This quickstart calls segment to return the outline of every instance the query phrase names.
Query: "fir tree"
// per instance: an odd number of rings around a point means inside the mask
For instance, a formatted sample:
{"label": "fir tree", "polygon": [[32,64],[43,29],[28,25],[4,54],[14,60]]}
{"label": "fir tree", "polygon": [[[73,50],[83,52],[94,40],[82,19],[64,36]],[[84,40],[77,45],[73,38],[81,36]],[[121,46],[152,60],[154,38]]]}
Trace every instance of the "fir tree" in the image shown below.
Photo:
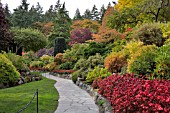
{"label": "fir tree", "polygon": [[56,19],[55,19],[53,28],[52,32],[49,37],[49,42],[50,42],[49,46],[53,46],[55,38],[60,37],[64,37],[67,41],[70,35],[70,32],[71,20],[69,16],[68,12],[65,7],[65,2],[58,11]]}
{"label": "fir tree", "polygon": [[77,7],[75,15],[73,19],[74,20],[81,20],[82,18],[82,17],[78,8]]}
{"label": "fir tree", "polygon": [[91,16],[92,20],[100,21],[99,20],[99,15],[100,15],[96,6],[97,5],[94,5],[91,11]]}
{"label": "fir tree", "polygon": [[87,10],[85,11],[83,16],[81,16],[85,19],[92,19],[90,10],[89,9],[85,9]]}
{"label": "fir tree", "polygon": [[8,4],[6,4],[4,8],[5,17],[9,20],[11,16],[11,13],[9,9]]}
{"label": "fir tree", "polygon": [[100,10],[100,23],[102,23],[103,18],[106,11],[106,10],[103,4]]}
{"label": "fir tree", "polygon": [[29,3],[28,5],[27,0],[22,0],[22,2],[20,6],[18,6],[15,10],[14,8],[14,13],[12,14],[11,21],[13,26],[16,27],[24,28],[29,27],[31,23],[28,21],[31,17],[29,16],[28,9]]}

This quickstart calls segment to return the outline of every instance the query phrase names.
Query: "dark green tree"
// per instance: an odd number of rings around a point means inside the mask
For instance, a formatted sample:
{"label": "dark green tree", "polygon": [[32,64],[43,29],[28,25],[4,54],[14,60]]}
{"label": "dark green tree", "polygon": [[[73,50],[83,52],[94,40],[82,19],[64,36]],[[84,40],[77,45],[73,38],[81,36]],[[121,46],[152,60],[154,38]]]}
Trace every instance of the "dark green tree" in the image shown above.
{"label": "dark green tree", "polygon": [[9,9],[8,4],[6,4],[4,8],[5,17],[9,20],[11,16],[11,13]]}
{"label": "dark green tree", "polygon": [[9,49],[10,43],[11,45],[13,41],[12,38],[11,34],[9,30],[9,27],[7,19],[5,17],[4,10],[0,1],[0,53],[1,51],[1,50],[6,51]]}
{"label": "dark green tree", "polygon": [[28,18],[27,22],[28,20],[30,24],[31,22],[31,28],[32,26],[35,22],[42,22],[43,20],[43,9],[39,3],[39,1],[36,6],[37,7],[32,6],[28,13],[30,17],[31,18]]}
{"label": "dark green tree", "polygon": [[91,11],[91,16],[92,20],[100,21],[98,20],[100,19],[99,16],[100,15],[96,6],[97,5],[94,5]]}
{"label": "dark green tree", "polygon": [[102,23],[103,18],[106,11],[105,6],[103,4],[100,10],[100,23]]}
{"label": "dark green tree", "polygon": [[111,8],[111,3],[109,1],[107,8],[107,10],[110,6]]}
{"label": "dark green tree", "polygon": [[[45,12],[43,19],[44,19],[44,22],[49,22],[54,21],[57,16],[57,12],[54,10],[54,6],[52,4],[49,9]],[[49,17],[50,17],[50,18],[49,19]]]}
{"label": "dark green tree", "polygon": [[91,11],[89,9],[85,9],[87,10],[85,11],[83,16],[81,16],[85,19],[92,19],[91,15]]}
{"label": "dark green tree", "polygon": [[29,3],[28,5],[27,0],[22,0],[20,7],[19,5],[15,10],[14,8],[14,13],[12,15],[11,20],[12,26],[17,27],[24,28],[29,27],[31,23],[27,20],[29,20],[29,18],[31,18],[28,11]]}
{"label": "dark green tree", "polygon": [[65,2],[60,9],[59,9],[57,13],[57,17],[54,22],[54,26],[53,27],[52,32],[49,36],[49,45],[50,47],[54,45],[54,41],[56,37],[64,37],[66,40],[67,41],[70,36],[71,22],[71,20],[68,14],[68,12],[65,7]]}
{"label": "dark green tree", "polygon": [[74,20],[81,20],[82,18],[82,17],[78,8],[77,7],[75,15],[73,19]]}

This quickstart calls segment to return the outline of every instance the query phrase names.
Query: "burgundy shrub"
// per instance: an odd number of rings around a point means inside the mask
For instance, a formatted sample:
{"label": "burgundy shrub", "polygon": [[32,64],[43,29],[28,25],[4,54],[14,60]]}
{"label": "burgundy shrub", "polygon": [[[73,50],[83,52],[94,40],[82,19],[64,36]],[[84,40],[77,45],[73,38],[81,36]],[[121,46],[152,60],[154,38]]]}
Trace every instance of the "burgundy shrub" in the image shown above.
{"label": "burgundy shrub", "polygon": [[71,46],[76,43],[83,43],[88,40],[92,39],[92,35],[89,29],[87,28],[78,28],[76,29],[71,32],[71,37],[70,35],[71,41],[70,40],[69,45],[71,45]]}

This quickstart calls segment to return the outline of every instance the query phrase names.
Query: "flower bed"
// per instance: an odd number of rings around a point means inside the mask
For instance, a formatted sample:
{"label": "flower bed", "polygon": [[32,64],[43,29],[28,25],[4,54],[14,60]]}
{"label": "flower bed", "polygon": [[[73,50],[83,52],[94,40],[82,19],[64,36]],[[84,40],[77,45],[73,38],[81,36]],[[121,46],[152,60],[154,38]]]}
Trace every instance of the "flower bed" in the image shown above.
{"label": "flower bed", "polygon": [[166,80],[145,80],[140,78],[136,78],[132,75],[126,74],[122,76],[115,74],[101,81],[99,87],[99,94],[100,94],[107,98],[111,103],[113,110],[113,112],[118,113],[126,112],[141,113],[150,113],[155,112],[168,113],[170,110],[170,81]]}

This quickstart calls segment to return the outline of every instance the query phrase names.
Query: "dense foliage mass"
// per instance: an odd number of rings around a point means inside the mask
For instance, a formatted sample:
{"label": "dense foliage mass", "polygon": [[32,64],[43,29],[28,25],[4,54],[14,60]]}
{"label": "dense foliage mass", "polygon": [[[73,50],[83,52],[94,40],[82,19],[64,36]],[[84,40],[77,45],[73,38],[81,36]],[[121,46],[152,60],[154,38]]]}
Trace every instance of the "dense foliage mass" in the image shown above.
{"label": "dense foliage mass", "polygon": [[132,75],[126,74],[121,76],[117,74],[115,75],[113,75],[101,81],[99,85],[99,90],[98,92],[105,97],[110,101],[113,107],[114,108],[112,108],[115,113],[126,112],[144,112],[148,113],[153,112],[169,112],[170,110],[169,105],[170,107],[170,96],[169,92],[170,86],[170,82],[166,80],[146,80],[139,78],[134,77],[134,75]]}

